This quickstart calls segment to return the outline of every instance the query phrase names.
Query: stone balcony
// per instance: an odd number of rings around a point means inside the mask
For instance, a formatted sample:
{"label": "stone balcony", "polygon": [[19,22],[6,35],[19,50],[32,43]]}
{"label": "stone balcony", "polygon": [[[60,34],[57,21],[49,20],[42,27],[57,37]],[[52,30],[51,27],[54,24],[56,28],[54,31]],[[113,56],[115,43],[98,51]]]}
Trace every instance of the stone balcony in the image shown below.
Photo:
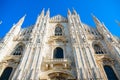
{"label": "stone balcony", "polygon": [[18,65],[20,61],[21,57],[21,54],[20,56],[18,55],[13,56],[15,55],[8,55],[10,56],[6,56],[0,63],[0,68],[1,68],[8,65],[10,66],[14,66],[14,67]]}
{"label": "stone balcony", "polygon": [[107,54],[95,54],[95,60],[96,58],[97,62],[104,63],[109,64],[107,63],[114,64],[114,59],[110,58],[112,57]]}
{"label": "stone balcony", "polygon": [[95,58],[98,60],[104,58],[108,58],[110,56],[107,54],[95,54]]}
{"label": "stone balcony", "polygon": [[71,64],[70,60],[66,59],[43,59],[42,66],[43,67],[41,67],[43,71],[52,70],[62,70],[66,69],[66,70],[70,69],[71,65]]}
{"label": "stone balcony", "polygon": [[16,62],[16,63],[20,61],[21,55],[8,55],[10,56],[6,56],[2,61],[2,62],[6,62],[11,61],[12,62]]}
{"label": "stone balcony", "polygon": [[96,60],[100,60],[104,58],[109,57],[109,55],[107,54],[97,54],[95,53],[94,55],[96,59]]}

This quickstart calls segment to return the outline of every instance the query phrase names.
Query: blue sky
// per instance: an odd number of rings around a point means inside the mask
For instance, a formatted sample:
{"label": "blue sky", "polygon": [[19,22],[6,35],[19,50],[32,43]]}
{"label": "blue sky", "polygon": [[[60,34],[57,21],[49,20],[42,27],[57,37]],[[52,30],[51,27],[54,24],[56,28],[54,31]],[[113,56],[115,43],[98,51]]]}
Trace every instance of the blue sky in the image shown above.
{"label": "blue sky", "polygon": [[91,13],[95,15],[95,16],[99,18],[99,20],[105,24],[112,34],[120,37],[120,26],[114,21],[116,20],[120,21],[120,0],[0,0],[0,23],[2,20],[2,24],[0,24],[0,37],[2,37],[9,31],[13,24],[17,22],[20,18],[26,14],[27,15],[23,24],[22,27],[26,27],[32,25],[36,22],[37,17],[41,12],[42,9],[45,8],[45,12],[49,7],[50,9],[50,13],[51,17],[55,15],[59,14],[65,17],[67,17],[67,11],[68,7],[72,12],[72,8],[76,9],[76,10],[80,16],[82,21],[83,22],[91,26],[95,27],[95,25],[91,16]]}

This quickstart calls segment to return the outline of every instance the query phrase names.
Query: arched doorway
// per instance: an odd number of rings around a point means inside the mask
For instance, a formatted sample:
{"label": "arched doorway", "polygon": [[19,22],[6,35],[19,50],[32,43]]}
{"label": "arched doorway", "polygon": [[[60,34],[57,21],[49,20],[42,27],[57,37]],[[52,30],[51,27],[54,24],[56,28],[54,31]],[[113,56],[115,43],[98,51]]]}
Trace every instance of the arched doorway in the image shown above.
{"label": "arched doorway", "polygon": [[13,68],[12,67],[9,67],[5,68],[5,69],[2,74],[0,78],[0,80],[9,80],[9,78],[12,72]]}
{"label": "arched doorway", "polygon": [[108,80],[118,80],[118,79],[115,74],[113,70],[110,66],[106,66],[105,64],[104,69],[107,76]]}
{"label": "arched doorway", "polygon": [[63,49],[59,47],[55,48],[54,51],[53,58],[64,58]]}

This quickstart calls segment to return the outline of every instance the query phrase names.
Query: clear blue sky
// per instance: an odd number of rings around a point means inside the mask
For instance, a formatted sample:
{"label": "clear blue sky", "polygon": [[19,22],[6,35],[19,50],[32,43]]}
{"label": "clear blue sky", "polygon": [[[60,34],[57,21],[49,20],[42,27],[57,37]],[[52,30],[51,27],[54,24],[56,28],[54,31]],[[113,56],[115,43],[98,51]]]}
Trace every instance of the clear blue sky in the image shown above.
{"label": "clear blue sky", "polygon": [[67,11],[68,7],[72,12],[72,8],[76,9],[76,10],[79,14],[81,18],[82,22],[83,22],[89,25],[94,27],[95,25],[92,19],[91,14],[92,13],[97,17],[101,20],[100,21],[104,22],[107,27],[111,32],[112,34],[120,37],[120,26],[114,21],[116,20],[120,21],[120,0],[0,0],[0,21],[2,21],[2,24],[0,24],[0,37],[3,37],[10,29],[14,23],[15,23],[25,14],[27,15],[23,25],[22,26],[22,27],[26,27],[34,24],[36,21],[38,14],[40,14],[41,11],[44,7],[46,11],[49,7],[50,9],[50,15],[53,16],[59,14],[60,14],[65,17],[67,17]]}

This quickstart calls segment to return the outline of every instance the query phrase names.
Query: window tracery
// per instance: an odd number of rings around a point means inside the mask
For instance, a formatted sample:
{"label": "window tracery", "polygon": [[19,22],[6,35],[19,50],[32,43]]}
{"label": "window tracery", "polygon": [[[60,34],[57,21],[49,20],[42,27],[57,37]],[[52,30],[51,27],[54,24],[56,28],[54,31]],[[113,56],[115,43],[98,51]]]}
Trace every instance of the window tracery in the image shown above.
{"label": "window tracery", "polygon": [[104,54],[104,52],[101,47],[97,44],[95,44],[94,47],[95,53],[98,54]]}
{"label": "window tracery", "polygon": [[55,28],[55,36],[62,36],[62,28],[58,26]]}
{"label": "window tracery", "polygon": [[13,55],[21,55],[23,52],[23,46],[21,45],[17,47],[14,52]]}

